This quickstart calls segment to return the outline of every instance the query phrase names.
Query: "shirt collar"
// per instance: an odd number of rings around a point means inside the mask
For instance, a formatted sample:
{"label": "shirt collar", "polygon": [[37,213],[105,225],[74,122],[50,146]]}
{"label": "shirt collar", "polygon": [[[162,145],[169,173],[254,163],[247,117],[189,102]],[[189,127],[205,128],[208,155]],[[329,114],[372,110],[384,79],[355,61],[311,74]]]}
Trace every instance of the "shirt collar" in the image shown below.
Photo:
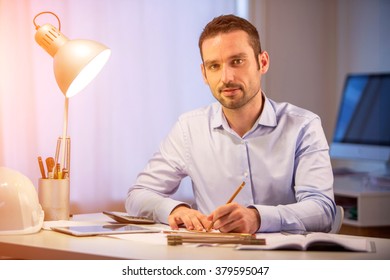
{"label": "shirt collar", "polygon": [[[264,103],[263,110],[260,116],[257,120],[254,125],[255,128],[259,125],[265,126],[274,127],[278,124],[277,123],[276,113],[270,101],[265,94],[266,93],[262,93],[264,98]],[[223,125],[228,125],[225,117],[222,110],[222,106],[217,102],[212,105],[213,109],[213,114],[211,120],[211,127],[214,128],[219,128],[225,126]]]}
{"label": "shirt collar", "polygon": [[212,111],[211,126],[213,129],[222,127],[224,122],[226,122],[225,118],[222,111],[222,106],[217,102],[216,102],[212,104]]}
{"label": "shirt collar", "polygon": [[277,126],[277,119],[275,110],[270,100],[266,96],[263,92],[264,102],[263,110],[255,125],[261,125],[266,126],[273,127]]}

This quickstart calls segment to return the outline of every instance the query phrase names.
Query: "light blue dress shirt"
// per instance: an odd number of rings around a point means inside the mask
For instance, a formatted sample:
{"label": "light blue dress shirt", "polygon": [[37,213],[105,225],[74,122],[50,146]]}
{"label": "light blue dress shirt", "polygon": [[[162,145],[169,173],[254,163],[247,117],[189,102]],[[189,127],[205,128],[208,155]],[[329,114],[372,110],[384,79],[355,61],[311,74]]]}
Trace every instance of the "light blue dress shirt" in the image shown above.
{"label": "light blue dress shirt", "polygon": [[277,103],[264,96],[265,100],[263,111],[251,130],[241,137],[230,128],[219,103],[214,103],[206,107],[182,114],[167,137],[162,143],[158,152],[154,155],[129,191],[126,203],[127,212],[131,215],[151,216],[159,222],[167,223],[170,212],[177,206],[184,203],[169,197],[175,193],[182,179],[187,176],[191,178],[195,202],[192,207],[207,215],[227,201],[243,180],[247,184],[233,201],[245,206],[258,208],[261,218],[260,232],[291,231],[329,231],[335,214],[335,207],[333,189],[333,177],[329,154],[329,148],[318,116],[308,111],[287,103]]}

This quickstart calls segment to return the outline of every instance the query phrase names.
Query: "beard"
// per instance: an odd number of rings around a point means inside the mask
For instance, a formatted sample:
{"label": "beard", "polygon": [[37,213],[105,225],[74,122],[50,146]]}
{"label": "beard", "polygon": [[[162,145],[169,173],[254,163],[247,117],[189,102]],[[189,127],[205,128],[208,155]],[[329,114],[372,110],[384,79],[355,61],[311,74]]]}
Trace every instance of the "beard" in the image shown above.
{"label": "beard", "polygon": [[[225,84],[217,89],[217,93],[214,93],[215,98],[219,101],[222,106],[228,109],[238,109],[242,107],[252,100],[257,94],[260,91],[258,90],[253,93],[246,91],[242,85],[233,83],[227,83],[229,84]],[[229,96],[225,96],[223,95],[223,91],[227,89],[232,89],[239,90],[243,93],[239,95]]]}

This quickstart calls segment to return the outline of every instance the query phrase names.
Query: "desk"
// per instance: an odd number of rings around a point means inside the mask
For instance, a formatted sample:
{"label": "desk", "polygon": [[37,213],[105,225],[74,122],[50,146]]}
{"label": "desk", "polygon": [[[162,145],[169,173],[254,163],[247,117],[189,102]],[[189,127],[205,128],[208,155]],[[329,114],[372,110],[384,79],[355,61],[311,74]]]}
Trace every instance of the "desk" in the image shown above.
{"label": "desk", "polygon": [[390,239],[374,238],[367,238],[375,242],[376,252],[371,253],[347,252],[292,251],[241,251],[226,247],[204,247],[172,246],[151,244],[126,240],[110,237],[75,237],[47,230],[41,230],[40,232],[33,234],[26,235],[0,236],[0,256],[5,256],[16,259],[38,259],[43,260],[54,259],[58,260],[65,259],[77,260],[82,259],[94,260],[99,259],[129,259],[152,260],[200,260],[204,259],[215,260],[243,259],[248,260],[255,260],[259,259],[270,260],[311,259],[323,259],[327,260],[346,259],[383,259],[390,260]]}
{"label": "desk", "polygon": [[339,232],[341,234],[347,235],[364,236],[374,237],[385,238],[390,238],[390,226],[367,227],[361,227],[349,225],[347,224],[343,224]]}

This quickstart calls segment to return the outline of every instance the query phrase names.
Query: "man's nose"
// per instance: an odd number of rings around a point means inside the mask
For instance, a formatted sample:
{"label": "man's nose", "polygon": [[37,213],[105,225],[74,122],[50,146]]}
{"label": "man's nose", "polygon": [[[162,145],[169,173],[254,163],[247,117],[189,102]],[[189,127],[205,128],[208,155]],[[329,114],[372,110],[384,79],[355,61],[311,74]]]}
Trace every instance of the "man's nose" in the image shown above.
{"label": "man's nose", "polygon": [[224,67],[223,65],[221,76],[221,81],[226,84],[233,81],[234,75],[234,70],[230,67],[225,65]]}

